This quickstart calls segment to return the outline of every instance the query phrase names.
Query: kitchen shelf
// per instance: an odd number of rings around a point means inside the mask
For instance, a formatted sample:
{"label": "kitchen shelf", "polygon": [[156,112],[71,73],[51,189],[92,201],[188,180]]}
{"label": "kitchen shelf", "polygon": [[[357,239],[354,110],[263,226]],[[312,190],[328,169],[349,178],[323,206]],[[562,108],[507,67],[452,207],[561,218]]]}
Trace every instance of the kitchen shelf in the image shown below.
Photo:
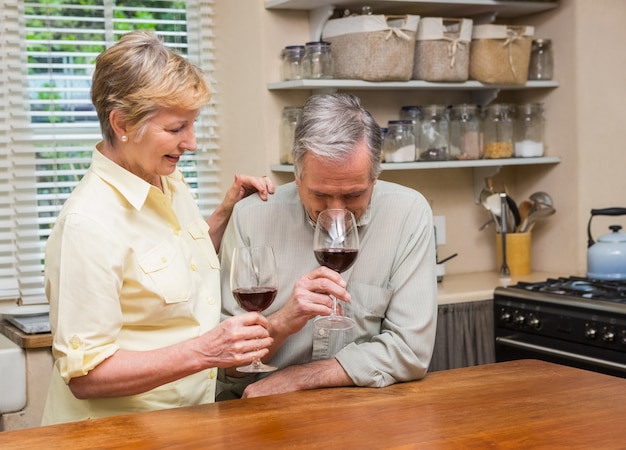
{"label": "kitchen shelf", "polygon": [[302,79],[268,83],[267,86],[268,90],[312,90],[325,89],[378,90],[382,89],[387,90],[464,90],[468,91],[479,90],[512,90],[546,88],[555,88],[559,86],[558,81],[529,81],[523,85],[512,85],[486,84],[478,81],[472,80],[461,83],[440,83],[417,80],[385,82],[378,82],[357,80],[335,79]]}
{"label": "kitchen shelf", "polygon": [[302,10],[309,11],[309,19],[310,37],[312,41],[320,40],[324,25],[334,12],[335,8],[350,9],[354,12],[359,12],[362,6],[366,5],[371,7],[376,14],[416,14],[424,17],[428,16],[461,17],[473,19],[475,24],[492,23],[498,18],[509,19],[542,12],[558,7],[558,2],[542,1],[512,1],[490,0],[467,0],[463,1],[447,0],[437,1],[409,0],[267,0],[264,7],[269,10]]}
{"label": "kitchen shelf", "polygon": [[[434,169],[457,168],[494,168],[497,170],[504,166],[538,165],[551,164],[558,164],[562,160],[558,157],[550,156],[544,157],[516,158],[491,159],[469,160],[439,161],[392,163],[382,163],[382,167],[383,171],[407,170],[423,170]],[[283,164],[271,165],[272,172],[293,172],[293,165]]]}
{"label": "kitchen shelf", "polygon": [[426,16],[467,17],[490,13],[494,13],[503,18],[512,18],[546,11],[558,7],[558,1],[512,1],[490,0],[442,0],[438,1],[412,0],[285,0],[266,0],[265,9],[311,10],[327,6],[352,9],[356,12],[360,11],[360,7],[364,5],[370,6],[375,13],[398,14],[418,14]]}
{"label": "kitchen shelf", "polygon": [[[547,156],[543,157],[517,158],[490,159],[472,160],[438,161],[395,163],[381,163],[382,171],[415,170],[421,170],[455,168],[473,168],[474,200],[478,204],[480,193],[484,186],[484,180],[495,175],[505,166],[548,165],[561,163],[561,158],[554,156]],[[271,166],[271,171],[279,173],[293,173],[293,165],[280,164]]]}

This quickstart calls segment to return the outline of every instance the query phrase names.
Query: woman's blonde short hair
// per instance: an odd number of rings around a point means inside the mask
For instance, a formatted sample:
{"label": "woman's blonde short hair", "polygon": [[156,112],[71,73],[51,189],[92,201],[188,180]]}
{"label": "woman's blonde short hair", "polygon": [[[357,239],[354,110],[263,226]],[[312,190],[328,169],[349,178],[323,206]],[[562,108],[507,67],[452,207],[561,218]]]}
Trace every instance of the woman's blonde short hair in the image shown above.
{"label": "woman's blonde short hair", "polygon": [[92,80],[91,97],[99,118],[104,140],[112,146],[115,141],[115,134],[108,119],[112,110],[119,111],[128,128],[137,132],[139,138],[143,133],[143,125],[162,108],[179,108],[187,110],[198,110],[209,102],[211,96],[210,87],[201,69],[191,63],[186,59],[166,46],[153,31],[140,30],[127,33],[114,45],[99,55],[96,60],[96,65]]}

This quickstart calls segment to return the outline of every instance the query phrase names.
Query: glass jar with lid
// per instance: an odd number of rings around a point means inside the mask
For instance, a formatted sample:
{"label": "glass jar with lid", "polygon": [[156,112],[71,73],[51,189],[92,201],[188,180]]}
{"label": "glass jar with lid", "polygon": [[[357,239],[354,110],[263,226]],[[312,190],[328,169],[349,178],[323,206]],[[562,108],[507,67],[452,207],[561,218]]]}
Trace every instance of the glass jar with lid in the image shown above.
{"label": "glass jar with lid", "polygon": [[383,158],[384,162],[410,162],[415,161],[416,157],[415,138],[413,131],[413,123],[409,120],[392,120],[388,122],[387,130],[383,142]]}
{"label": "glass jar with lid", "polygon": [[552,43],[550,39],[536,39],[532,41],[531,53],[530,57],[528,79],[531,80],[552,80],[553,76],[553,58]]}
{"label": "glass jar with lid", "polygon": [[414,106],[402,106],[400,110],[399,115],[400,120],[410,120],[413,124],[413,131],[415,138],[416,154],[419,154],[420,145],[419,140],[420,130],[422,117],[421,108],[420,106]]}
{"label": "glass jar with lid", "polygon": [[511,116],[511,107],[507,104],[490,104],[484,108],[484,114],[482,122],[483,136],[483,158],[490,159],[508,158],[513,156],[513,122]]}
{"label": "glass jar with lid", "polygon": [[288,106],[283,108],[281,124],[280,143],[280,164],[293,164],[292,148],[293,148],[295,136],[295,128],[302,112],[302,107],[292,106]]}
{"label": "glass jar with lid", "polygon": [[449,122],[446,105],[427,105],[422,107],[422,119],[420,129],[419,141],[420,149],[417,159],[420,161],[443,161],[449,159]]}
{"label": "glass jar with lid", "polygon": [[473,104],[460,104],[453,105],[450,111],[450,146],[449,150],[451,159],[464,160],[469,160],[480,159],[482,155],[481,130],[481,123],[478,106]]}
{"label": "glass jar with lid", "polygon": [[544,135],[545,119],[543,115],[543,103],[530,103],[526,104],[518,105],[516,115],[514,126],[514,148],[516,157],[540,157],[544,155]]}
{"label": "glass jar with lid", "polygon": [[303,77],[309,79],[328,79],[333,77],[333,67],[331,51],[331,45],[329,42],[317,41],[306,43],[303,58]]}
{"label": "glass jar with lid", "polygon": [[301,45],[294,45],[290,46],[286,46],[282,52],[282,77],[284,81],[303,79],[302,59],[304,55],[305,47]]}

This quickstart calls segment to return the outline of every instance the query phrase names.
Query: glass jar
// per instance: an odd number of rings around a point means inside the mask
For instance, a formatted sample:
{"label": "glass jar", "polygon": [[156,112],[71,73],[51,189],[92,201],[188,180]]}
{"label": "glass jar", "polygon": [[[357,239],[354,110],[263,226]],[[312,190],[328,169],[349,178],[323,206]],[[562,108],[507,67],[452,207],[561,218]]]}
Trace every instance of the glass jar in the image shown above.
{"label": "glass jar", "polygon": [[442,105],[427,105],[422,108],[422,119],[420,129],[420,134],[418,139],[420,147],[420,151],[416,158],[420,161],[443,161],[449,159],[449,123],[446,106]]}
{"label": "glass jar", "polygon": [[402,106],[400,110],[399,115],[400,120],[410,120],[413,124],[413,131],[415,138],[416,154],[419,154],[420,145],[419,140],[420,130],[422,117],[421,108],[420,106]]}
{"label": "glass jar", "polygon": [[331,46],[330,42],[317,41],[306,43],[303,59],[303,77],[309,79],[327,79],[332,78],[333,67],[332,63]]}
{"label": "glass jar", "polygon": [[280,151],[280,164],[293,164],[292,150],[295,136],[295,130],[302,111],[302,107],[288,106],[283,108],[281,124],[280,143],[281,148]]}
{"label": "glass jar", "polygon": [[532,41],[531,53],[529,67],[528,80],[552,80],[553,76],[553,57],[552,44],[550,39],[537,39]]}
{"label": "glass jar", "polygon": [[490,159],[508,158],[513,156],[513,122],[511,116],[511,109],[509,105],[505,104],[491,104],[485,108],[484,116],[482,121],[483,137],[483,158]]}
{"label": "glass jar", "polygon": [[303,79],[302,59],[304,54],[305,47],[300,45],[286,46],[282,52],[282,77],[284,81]]}
{"label": "glass jar", "polygon": [[410,162],[415,161],[416,156],[415,143],[415,137],[413,131],[413,123],[409,120],[392,120],[388,122],[387,131],[383,141],[383,158],[384,162]]}
{"label": "glass jar", "polygon": [[482,154],[481,133],[481,123],[478,106],[471,104],[460,104],[452,106],[450,113],[450,146],[449,150],[451,159],[464,160],[469,160],[480,159]]}
{"label": "glass jar", "polygon": [[514,128],[514,145],[516,157],[540,157],[544,155],[544,135],[545,119],[543,115],[543,104],[539,103],[518,105]]}

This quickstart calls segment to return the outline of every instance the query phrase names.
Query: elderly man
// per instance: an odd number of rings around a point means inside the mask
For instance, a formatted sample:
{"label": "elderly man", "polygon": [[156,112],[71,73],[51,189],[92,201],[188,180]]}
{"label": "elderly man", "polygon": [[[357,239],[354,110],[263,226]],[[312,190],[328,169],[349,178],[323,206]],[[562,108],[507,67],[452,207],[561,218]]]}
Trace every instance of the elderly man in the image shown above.
{"label": "elderly man", "polygon": [[[265,202],[252,197],[238,202],[224,236],[221,254],[222,265],[223,317],[230,317],[242,313],[229,290],[228,275],[233,249],[238,246],[273,246],[279,271],[279,294],[267,312],[273,344],[265,360],[278,367],[278,371],[269,374],[241,376],[233,368],[221,372],[217,399],[259,396],[321,387],[352,386],[384,387],[394,383],[421,379],[426,374],[434,344],[437,312],[434,231],[431,209],[423,196],[414,190],[392,183],[377,180],[381,167],[381,130],[370,113],[362,107],[358,98],[345,94],[313,95],[306,103],[296,131],[293,152],[296,181],[277,188],[275,195]],[[339,274],[317,263],[313,251],[313,239],[316,220],[320,211],[332,208],[342,208],[352,211],[358,222],[360,246],[355,264],[346,272]],[[331,295],[339,298],[344,314],[355,320],[356,324],[349,332],[332,332],[316,327],[313,319],[331,313]],[[337,351],[334,347],[338,333],[350,341]]]}

